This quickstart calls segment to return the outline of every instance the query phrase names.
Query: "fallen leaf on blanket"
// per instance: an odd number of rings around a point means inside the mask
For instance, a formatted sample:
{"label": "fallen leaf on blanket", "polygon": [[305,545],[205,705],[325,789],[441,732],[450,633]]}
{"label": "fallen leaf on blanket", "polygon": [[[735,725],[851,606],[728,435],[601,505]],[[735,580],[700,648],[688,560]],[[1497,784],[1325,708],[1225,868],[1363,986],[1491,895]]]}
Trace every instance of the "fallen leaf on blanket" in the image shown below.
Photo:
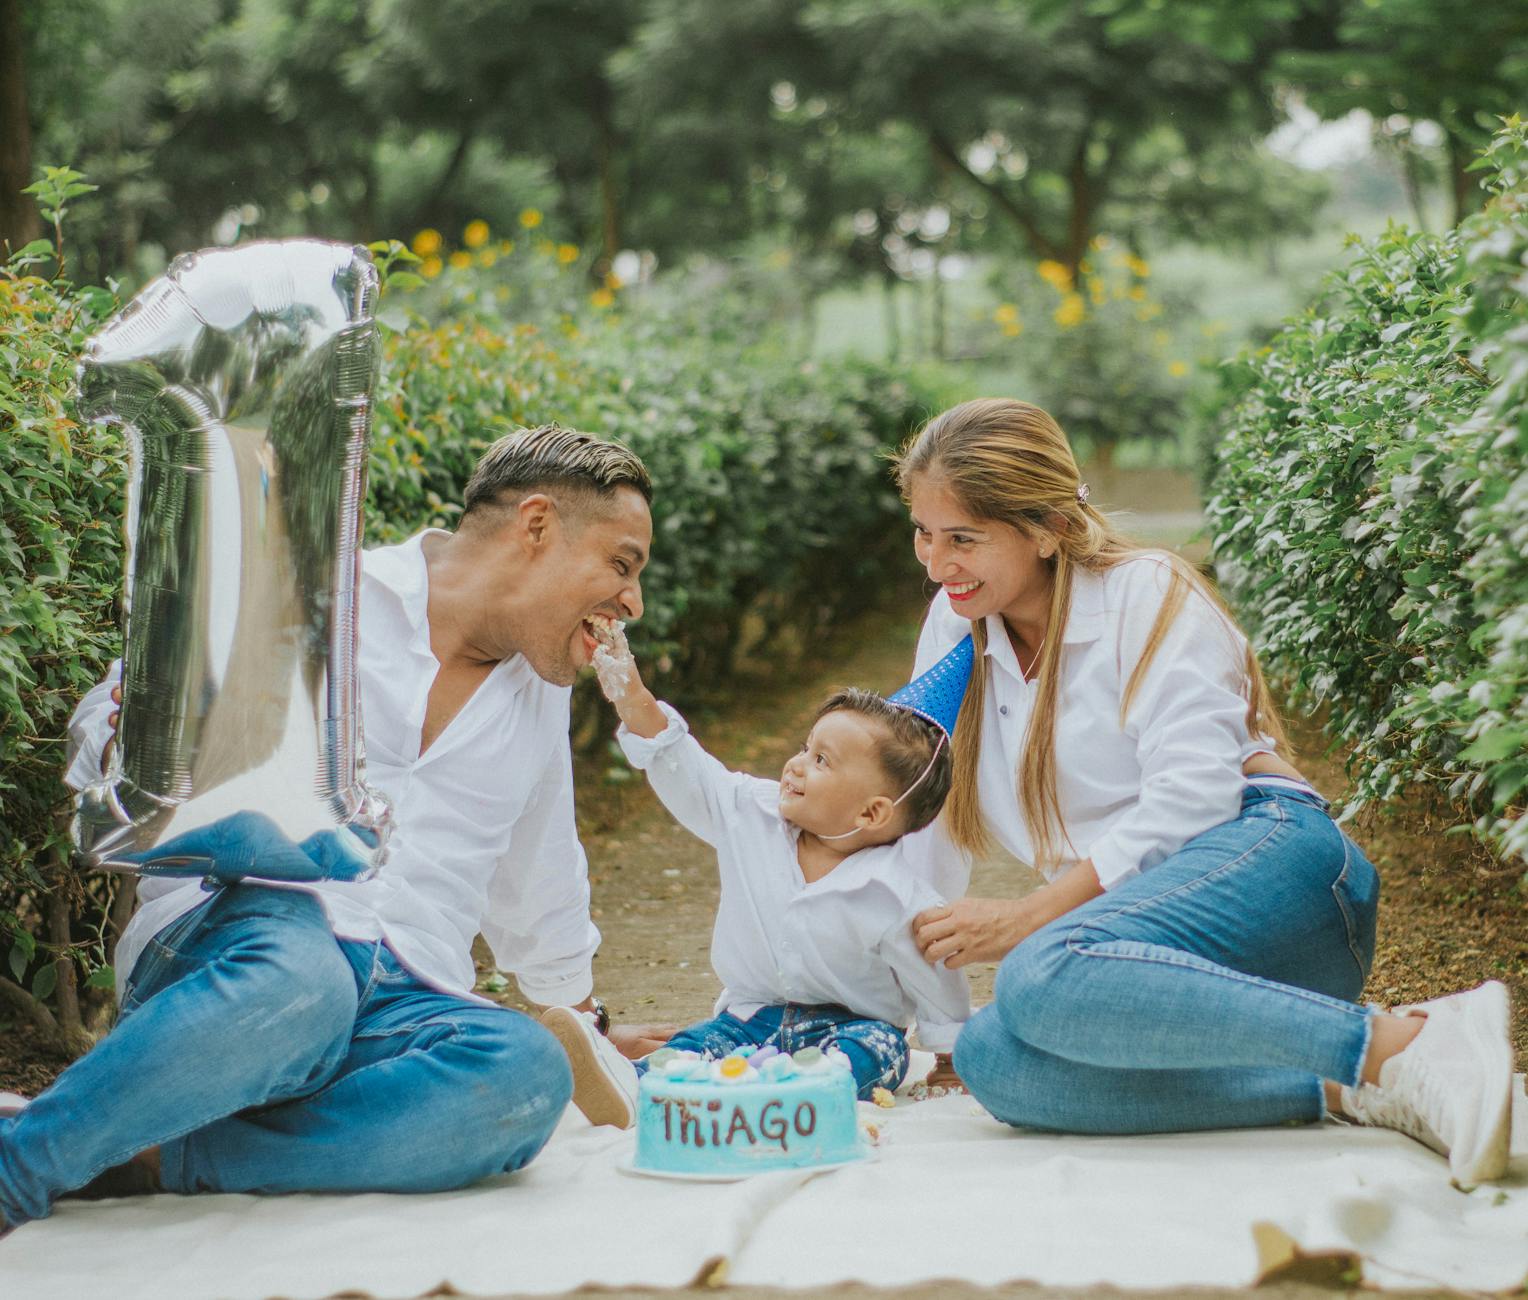
{"label": "fallen leaf on blanket", "polygon": [[1350,1286],[1362,1278],[1361,1256],[1345,1251],[1306,1252],[1284,1229],[1268,1221],[1255,1221],[1251,1228],[1258,1259],[1258,1269],[1252,1285],[1259,1286],[1274,1282],[1298,1282],[1323,1286]]}

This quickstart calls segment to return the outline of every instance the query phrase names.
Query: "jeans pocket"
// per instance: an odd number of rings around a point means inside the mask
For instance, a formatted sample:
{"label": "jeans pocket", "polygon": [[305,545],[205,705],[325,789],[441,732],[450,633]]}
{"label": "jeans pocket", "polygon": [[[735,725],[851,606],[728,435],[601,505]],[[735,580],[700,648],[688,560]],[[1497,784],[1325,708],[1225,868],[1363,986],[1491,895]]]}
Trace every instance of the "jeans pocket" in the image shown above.
{"label": "jeans pocket", "polygon": [[1345,859],[1342,870],[1332,886],[1333,896],[1343,920],[1348,946],[1358,970],[1360,988],[1367,979],[1374,955],[1379,884],[1378,873],[1355,843],[1341,831]]}
{"label": "jeans pocket", "polygon": [[[212,898],[200,901],[156,932],[145,944],[124,984],[120,1015],[127,1014],[169,982],[166,977],[171,968],[181,959],[181,949],[188,935],[197,929]],[[140,998],[138,991],[146,987],[151,991]]]}

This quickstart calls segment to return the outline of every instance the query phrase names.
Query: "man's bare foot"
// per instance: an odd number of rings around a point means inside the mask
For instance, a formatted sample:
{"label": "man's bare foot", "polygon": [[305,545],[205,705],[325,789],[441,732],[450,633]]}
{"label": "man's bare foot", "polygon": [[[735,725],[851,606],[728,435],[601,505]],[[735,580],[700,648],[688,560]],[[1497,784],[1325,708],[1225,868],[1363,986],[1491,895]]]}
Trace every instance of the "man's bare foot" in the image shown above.
{"label": "man's bare foot", "polygon": [[678,1025],[627,1024],[618,1022],[611,1026],[608,1035],[610,1040],[624,1056],[633,1061],[642,1059],[665,1045],[678,1031]]}

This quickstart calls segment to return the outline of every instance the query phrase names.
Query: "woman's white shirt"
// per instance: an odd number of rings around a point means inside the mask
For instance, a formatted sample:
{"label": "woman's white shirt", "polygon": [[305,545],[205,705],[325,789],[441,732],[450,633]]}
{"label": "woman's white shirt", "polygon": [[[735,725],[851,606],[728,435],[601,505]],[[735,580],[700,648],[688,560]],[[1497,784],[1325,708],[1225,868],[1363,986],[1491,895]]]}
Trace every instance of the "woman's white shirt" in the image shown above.
{"label": "woman's white shirt", "polygon": [[860,1015],[906,1028],[915,1019],[918,1041],[928,1051],[949,1052],[971,1008],[966,974],[927,964],[913,941],[910,925],[915,914],[944,901],[903,856],[900,842],[855,851],[820,880],[806,882],[796,861],[798,830],[780,816],[778,782],[729,770],[690,736],[684,719],[669,705],[659,702],[669,724],[656,738],[642,738],[622,725],[617,738],[628,760],[645,775],[665,806],[679,822],[717,851],[721,890],[711,949],[712,967],[725,986],[715,1008],[746,1020],[766,1004],[839,1004]]}
{"label": "woman's white shirt", "polygon": [[[1245,758],[1274,748],[1270,738],[1248,734],[1244,637],[1207,598],[1191,588],[1137,689],[1123,723],[1120,704],[1166,595],[1171,571],[1166,559],[1148,553],[1099,572],[1075,567],[1070,609],[1062,635],[1055,736],[1057,792],[1067,838],[1057,837],[1063,859],[1048,874],[1053,878],[1077,860],[1090,859],[1106,891],[1164,860],[1196,835],[1239,814]],[[978,774],[979,801],[988,828],[1003,848],[1026,863],[1034,863],[1032,840],[1018,795],[1018,771],[1039,686],[1025,679],[1000,614],[987,617],[987,673]],[[925,672],[972,630],[942,590],[932,602],[920,637],[914,673]],[[927,847],[943,859],[955,852],[943,835]],[[950,863],[944,860],[933,873],[949,891]]]}

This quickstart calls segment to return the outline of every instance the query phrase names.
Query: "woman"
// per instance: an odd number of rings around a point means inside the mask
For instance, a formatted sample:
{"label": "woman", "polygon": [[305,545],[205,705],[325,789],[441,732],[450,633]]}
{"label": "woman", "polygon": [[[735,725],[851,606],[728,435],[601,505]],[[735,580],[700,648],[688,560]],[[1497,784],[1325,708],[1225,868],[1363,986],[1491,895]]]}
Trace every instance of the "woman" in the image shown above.
{"label": "woman", "polygon": [[978,650],[955,738],[955,783],[941,823],[964,864],[993,841],[1041,869],[1049,883],[1021,900],[967,899],[920,914],[914,932],[927,960],[953,966],[1001,960],[993,1002],[965,1026],[954,1065],[974,1095],[1001,1121],[1028,1127],[1087,1133],[1135,1133],[1315,1122],[1329,1113],[1402,1130],[1450,1156],[1453,1179],[1464,1187],[1502,1175],[1508,1157],[1512,1063],[1506,990],[1496,983],[1393,1014],[1356,1005],[1372,958],[1378,881],[1370,862],[1328,816],[1328,804],[1283,757],[1284,733],[1253,653],[1213,589],[1181,558],[1132,546],[1091,505],[1063,432],[1043,410],[1018,401],[970,401],[932,420],[897,462],[920,561],[939,585],[919,643],[918,672],[970,632]]}

